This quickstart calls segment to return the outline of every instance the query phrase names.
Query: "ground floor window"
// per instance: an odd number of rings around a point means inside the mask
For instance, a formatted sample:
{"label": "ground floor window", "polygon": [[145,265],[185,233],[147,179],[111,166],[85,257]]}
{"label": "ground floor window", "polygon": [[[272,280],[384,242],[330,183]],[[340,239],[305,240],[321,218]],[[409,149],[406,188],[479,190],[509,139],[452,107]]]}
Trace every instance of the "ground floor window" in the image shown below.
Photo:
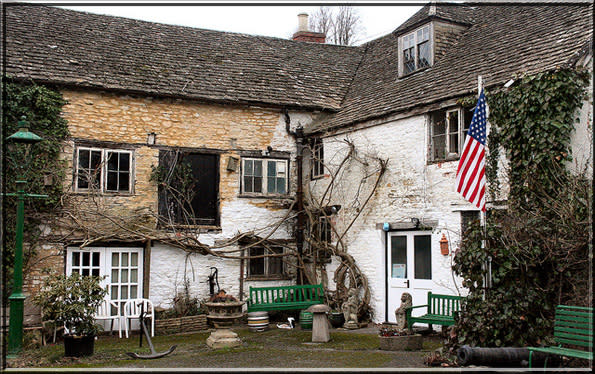
{"label": "ground floor window", "polygon": [[273,247],[255,246],[249,248],[248,251],[250,258],[248,261],[248,278],[281,278],[284,274],[284,268],[283,257],[264,257],[265,255],[278,254],[283,254],[283,247]]}
{"label": "ground floor window", "polygon": [[82,275],[91,275],[105,277],[100,284],[108,290],[107,299],[116,303],[119,307],[122,314],[123,308],[125,302],[130,299],[141,298],[143,294],[142,286],[143,272],[143,252],[141,248],[114,247],[93,247],[84,249],[76,248],[68,248],[66,262],[66,274],[78,273]]}

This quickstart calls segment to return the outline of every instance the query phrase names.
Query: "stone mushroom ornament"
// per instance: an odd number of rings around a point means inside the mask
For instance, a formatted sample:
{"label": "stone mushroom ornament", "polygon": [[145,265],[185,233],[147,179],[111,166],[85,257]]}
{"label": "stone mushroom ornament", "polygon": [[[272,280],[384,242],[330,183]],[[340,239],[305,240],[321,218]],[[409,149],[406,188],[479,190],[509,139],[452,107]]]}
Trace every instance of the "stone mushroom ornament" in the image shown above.
{"label": "stone mushroom ornament", "polygon": [[407,309],[412,306],[412,297],[410,293],[404,292],[401,297],[401,306],[395,310],[396,326],[398,330],[404,330],[408,328],[407,320],[406,315]]}
{"label": "stone mushroom ornament", "polygon": [[306,311],[313,313],[312,340],[312,342],[327,342],[330,340],[329,323],[327,318],[327,314],[331,309],[327,305],[321,304],[317,304],[309,307]]}

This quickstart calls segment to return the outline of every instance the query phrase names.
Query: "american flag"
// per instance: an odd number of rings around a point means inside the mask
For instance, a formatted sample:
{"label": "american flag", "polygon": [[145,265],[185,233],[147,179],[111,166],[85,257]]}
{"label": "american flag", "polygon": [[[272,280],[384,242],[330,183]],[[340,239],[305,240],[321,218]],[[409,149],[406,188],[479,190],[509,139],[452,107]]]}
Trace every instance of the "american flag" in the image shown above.
{"label": "american flag", "polygon": [[486,113],[486,100],[482,89],[464,144],[457,171],[456,183],[457,191],[467,200],[484,212],[486,211],[485,196],[486,177],[485,174],[485,160],[486,124],[487,120]]}

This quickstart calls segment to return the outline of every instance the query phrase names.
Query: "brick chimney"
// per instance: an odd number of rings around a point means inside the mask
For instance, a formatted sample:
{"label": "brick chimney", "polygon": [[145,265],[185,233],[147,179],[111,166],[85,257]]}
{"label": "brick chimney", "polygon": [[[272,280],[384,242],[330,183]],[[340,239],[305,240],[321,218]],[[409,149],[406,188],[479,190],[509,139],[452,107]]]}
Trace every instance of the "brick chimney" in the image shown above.
{"label": "brick chimney", "polygon": [[298,31],[292,36],[292,40],[297,41],[302,41],[319,43],[323,44],[325,43],[326,35],[323,33],[314,32],[309,30],[308,23],[308,13],[299,13],[298,16]]}

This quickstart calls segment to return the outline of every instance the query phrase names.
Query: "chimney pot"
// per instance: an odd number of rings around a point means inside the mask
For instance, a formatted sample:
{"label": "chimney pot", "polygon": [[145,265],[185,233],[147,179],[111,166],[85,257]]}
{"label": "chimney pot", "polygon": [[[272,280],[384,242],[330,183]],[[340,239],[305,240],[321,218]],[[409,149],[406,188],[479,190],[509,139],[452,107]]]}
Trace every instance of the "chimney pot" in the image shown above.
{"label": "chimney pot", "polygon": [[307,13],[301,13],[299,14],[298,15],[298,32],[303,31],[309,31],[308,22],[308,17],[309,17]]}

